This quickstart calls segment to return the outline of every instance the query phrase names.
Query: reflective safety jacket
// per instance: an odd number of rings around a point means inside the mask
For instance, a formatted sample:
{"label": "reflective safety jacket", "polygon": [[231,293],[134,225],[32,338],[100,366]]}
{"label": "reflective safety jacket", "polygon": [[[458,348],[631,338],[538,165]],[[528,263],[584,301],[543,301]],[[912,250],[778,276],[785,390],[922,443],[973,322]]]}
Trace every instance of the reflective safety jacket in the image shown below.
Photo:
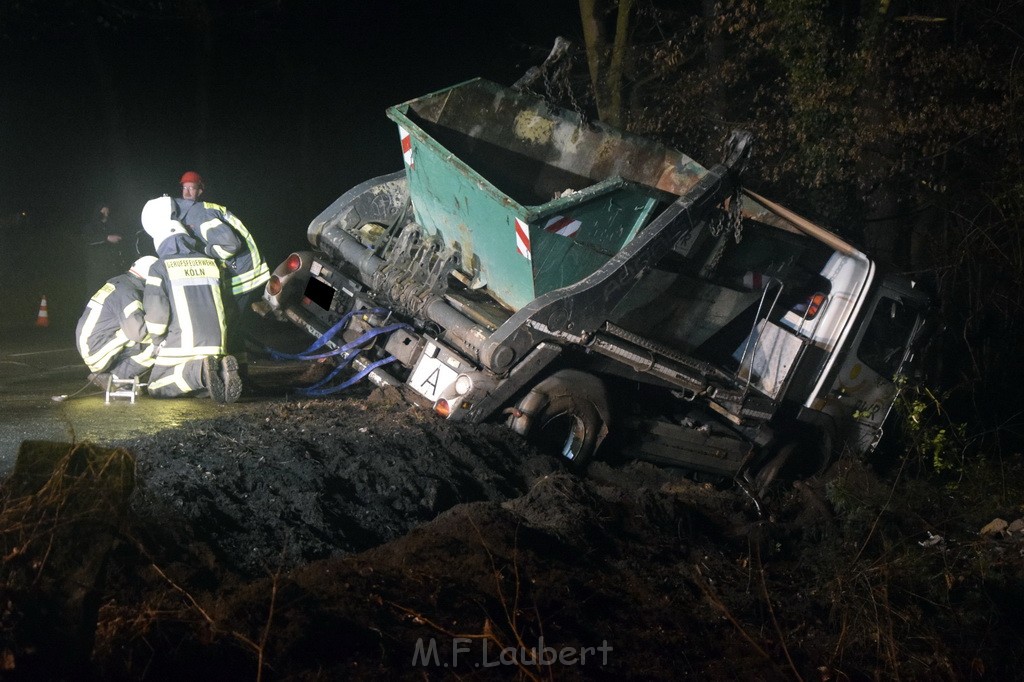
{"label": "reflective safety jacket", "polygon": [[143,312],[143,298],[144,282],[139,277],[126,273],[110,278],[91,298],[77,324],[76,331],[76,345],[83,360],[92,372],[104,372],[127,355],[135,354],[135,360],[144,366],[152,365],[151,348],[142,348],[150,343]]}
{"label": "reflective safety jacket", "polygon": [[236,297],[264,286],[270,276],[269,268],[261,255],[253,237],[242,222],[225,207],[208,202],[175,199],[178,220],[187,226],[195,237],[203,243],[205,253],[224,265],[231,294]]}
{"label": "reflective safety jacket", "polygon": [[157,248],[159,260],[151,266],[146,282],[143,300],[146,326],[157,347],[156,366],[173,365],[192,359],[223,354],[225,342],[225,313],[222,301],[220,271],[214,260],[197,252],[198,245],[187,235],[179,234],[165,239]]}

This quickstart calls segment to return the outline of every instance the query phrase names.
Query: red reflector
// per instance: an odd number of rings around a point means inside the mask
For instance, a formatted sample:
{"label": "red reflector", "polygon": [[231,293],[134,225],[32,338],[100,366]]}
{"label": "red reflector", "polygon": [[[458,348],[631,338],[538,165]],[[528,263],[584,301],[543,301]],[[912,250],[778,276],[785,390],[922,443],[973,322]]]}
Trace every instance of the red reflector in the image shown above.
{"label": "red reflector", "polygon": [[281,292],[282,288],[282,284],[280,278],[275,275],[270,278],[266,286],[267,293],[272,296],[276,296]]}
{"label": "red reflector", "polygon": [[294,272],[300,268],[302,264],[301,257],[297,254],[292,253],[285,262],[285,268],[288,273]]}
{"label": "red reflector", "polygon": [[824,293],[816,293],[810,298],[807,313],[807,318],[812,319],[816,316],[820,309],[824,304],[826,297]]}
{"label": "red reflector", "polygon": [[443,399],[439,399],[434,405],[434,409],[437,414],[444,418],[448,418],[451,413],[451,409],[449,404],[447,400]]}

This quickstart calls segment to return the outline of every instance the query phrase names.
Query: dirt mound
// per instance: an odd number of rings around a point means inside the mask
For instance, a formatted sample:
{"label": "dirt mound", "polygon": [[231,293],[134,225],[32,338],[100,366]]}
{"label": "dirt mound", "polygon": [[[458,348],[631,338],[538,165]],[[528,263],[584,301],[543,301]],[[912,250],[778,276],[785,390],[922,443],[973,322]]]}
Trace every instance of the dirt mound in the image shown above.
{"label": "dirt mound", "polygon": [[[634,462],[592,465],[586,477],[573,476],[501,427],[453,424],[408,406],[394,395],[375,390],[343,399],[255,405],[246,412],[116,444],[122,449],[95,451],[103,465],[85,464],[74,447],[58,469],[59,487],[32,469],[32,485],[8,481],[3,488],[0,638],[0,665],[5,677],[133,679],[434,679],[438,678],[699,679],[919,679],[1012,678],[1020,668],[1024,521],[1020,521],[1021,463],[963,469],[955,487],[905,475],[881,479],[861,462],[843,461],[826,476],[773,490],[763,518],[741,492],[693,482],[677,471]],[[111,470],[123,472],[134,461],[136,486],[126,506],[71,504],[52,491],[103,491]],[[1000,508],[1010,521],[989,523]],[[73,569],[89,567],[88,584]],[[991,482],[995,471],[1002,477],[995,495]],[[69,519],[70,508],[89,512]]]}
{"label": "dirt mound", "polygon": [[171,536],[158,544],[181,547],[180,532],[193,534],[192,540],[206,545],[223,568],[251,578],[318,559],[360,551],[394,539],[459,503],[489,500],[504,500],[522,494],[534,477],[552,470],[556,463],[533,452],[525,443],[496,424],[468,427],[440,420],[380,390],[368,396],[354,396],[338,401],[295,402],[257,408],[251,415],[195,423],[154,436],[116,443],[137,455],[140,483],[132,507],[142,526]]}

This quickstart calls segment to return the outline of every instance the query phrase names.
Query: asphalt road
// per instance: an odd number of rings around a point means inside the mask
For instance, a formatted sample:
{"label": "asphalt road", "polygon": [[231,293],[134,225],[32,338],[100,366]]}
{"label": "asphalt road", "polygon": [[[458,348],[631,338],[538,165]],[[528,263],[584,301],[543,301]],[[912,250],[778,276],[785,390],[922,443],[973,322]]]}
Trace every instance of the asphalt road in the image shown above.
{"label": "asphalt road", "polygon": [[93,441],[101,443],[178,426],[191,419],[209,418],[241,410],[253,402],[285,399],[298,371],[304,368],[293,363],[274,363],[258,358],[250,358],[249,371],[257,375],[261,390],[255,395],[250,391],[237,403],[230,405],[217,404],[206,398],[169,399],[159,400],[143,395],[133,402],[125,397],[106,402],[104,392],[87,381],[88,371],[74,347],[72,330],[64,326],[39,327],[30,326],[0,329],[0,474],[6,474],[13,465],[21,442],[25,440],[49,440],[67,442]]}

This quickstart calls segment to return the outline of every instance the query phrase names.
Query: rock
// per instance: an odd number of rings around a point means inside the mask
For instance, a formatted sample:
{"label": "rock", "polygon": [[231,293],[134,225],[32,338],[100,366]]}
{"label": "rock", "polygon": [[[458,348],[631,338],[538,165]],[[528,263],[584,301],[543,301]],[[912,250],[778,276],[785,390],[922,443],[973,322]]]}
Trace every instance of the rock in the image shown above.
{"label": "rock", "polygon": [[984,526],[979,532],[981,536],[999,535],[1003,534],[1006,530],[1008,526],[1008,522],[1000,518],[996,518]]}

